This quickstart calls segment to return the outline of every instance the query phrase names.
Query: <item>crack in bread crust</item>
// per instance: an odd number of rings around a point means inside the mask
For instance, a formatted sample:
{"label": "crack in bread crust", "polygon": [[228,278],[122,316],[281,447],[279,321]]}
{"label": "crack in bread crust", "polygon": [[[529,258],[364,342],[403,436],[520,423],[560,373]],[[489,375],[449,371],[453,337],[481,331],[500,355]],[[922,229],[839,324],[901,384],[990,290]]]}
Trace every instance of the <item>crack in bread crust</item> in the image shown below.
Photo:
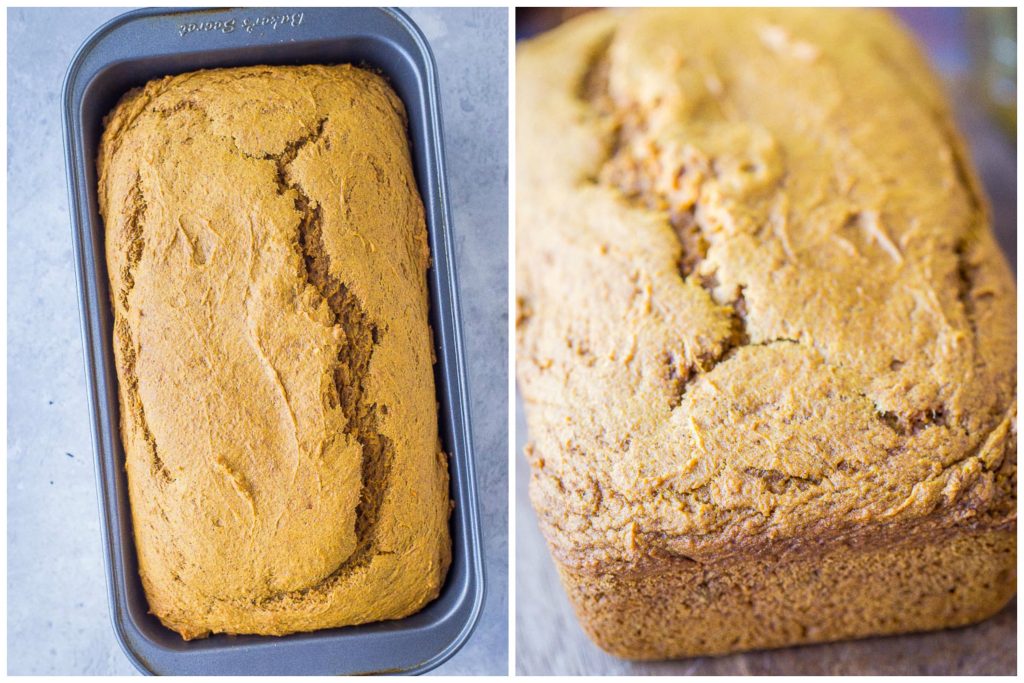
{"label": "crack in bread crust", "polygon": [[[666,219],[680,247],[676,265],[682,282],[693,281],[707,292],[709,299],[715,302],[714,287],[717,283],[713,272],[701,273],[698,268],[707,256],[709,244],[705,228],[699,215],[699,201],[680,204],[663,192],[655,190],[650,166],[646,167],[632,156],[631,149],[634,144],[642,144],[649,124],[642,108],[634,104],[621,108],[612,96],[609,83],[611,64],[610,51],[616,34],[612,32],[598,42],[578,83],[577,97],[591,108],[593,117],[599,121],[598,127],[610,131],[605,154],[590,182],[618,191],[627,204],[666,214]],[[729,333],[714,342],[690,359],[688,366],[682,367],[676,353],[671,350],[664,350],[666,380],[669,405],[674,408],[680,405],[690,383],[697,375],[707,373],[736,350],[751,343],[746,324],[746,305],[741,286],[738,296],[729,305]]]}
{"label": "crack in bread crust", "polygon": [[[645,138],[649,131],[649,113],[637,103],[618,103],[610,91],[611,51],[617,32],[612,31],[596,42],[578,83],[576,93],[579,100],[589,107],[599,129],[609,131],[605,155],[589,182],[618,191],[628,205],[664,214],[679,244],[678,270],[681,280],[694,282],[706,291],[710,299],[719,303],[715,293],[718,282],[713,270],[701,270],[710,246],[710,232],[702,219],[699,196],[682,199],[657,188],[655,174],[664,170],[656,160],[660,153],[654,141]],[[747,305],[740,285],[738,297],[729,304],[730,332],[681,367],[676,353],[667,348],[664,353],[669,405],[674,408],[680,404],[691,381],[699,375],[707,373],[741,347],[751,345],[751,336],[746,326]],[[882,46],[877,46],[878,55],[906,82],[927,115],[940,128],[950,150],[956,177],[966,191],[977,222],[983,221],[987,212],[962,150],[960,140],[940,111],[936,112],[905,70]],[[958,296],[973,337],[977,336],[974,298],[976,265],[968,260],[973,235],[969,233],[951,247],[957,259]],[[902,436],[915,433],[925,426],[946,426],[947,406],[938,404],[912,413],[901,414],[875,406],[878,417]],[[635,146],[650,147],[655,162],[639,160],[632,152]],[[687,167],[683,165],[676,180],[676,189],[686,182]]]}
{"label": "crack in bread crust", "polygon": [[269,596],[261,602],[271,603],[284,597],[295,598],[338,581],[369,562],[375,555],[384,554],[375,547],[374,531],[379,518],[394,455],[394,447],[390,439],[378,430],[378,405],[366,402],[365,383],[375,348],[379,345],[381,333],[377,324],[371,321],[358,298],[331,271],[331,263],[323,242],[320,206],[304,192],[300,181],[291,179],[290,165],[307,144],[317,144],[323,136],[328,119],[322,118],[312,133],[290,143],[282,154],[271,158],[275,160],[280,193],[295,192],[295,210],[300,214],[296,239],[303,258],[306,281],[327,304],[333,318],[330,324],[340,326],[344,333],[332,375],[334,391],[329,400],[341,408],[348,421],[349,432],[360,445],[362,453],[360,500],[356,510],[357,549],[325,578],[305,588]]}
{"label": "crack in bread crust", "polygon": [[122,414],[122,422],[132,424],[139,432],[150,455],[151,466],[159,482],[165,485],[172,482],[174,478],[161,459],[156,441],[147,422],[144,405],[139,395],[136,359],[138,351],[130,325],[124,317],[129,309],[129,297],[134,286],[134,269],[141,259],[145,248],[144,226],[146,210],[146,204],[141,185],[141,179],[137,175],[128,197],[128,202],[131,206],[124,229],[125,257],[121,275],[124,284],[117,296],[120,308],[115,306],[114,321],[116,336],[124,368],[123,391],[127,401],[127,414]]}

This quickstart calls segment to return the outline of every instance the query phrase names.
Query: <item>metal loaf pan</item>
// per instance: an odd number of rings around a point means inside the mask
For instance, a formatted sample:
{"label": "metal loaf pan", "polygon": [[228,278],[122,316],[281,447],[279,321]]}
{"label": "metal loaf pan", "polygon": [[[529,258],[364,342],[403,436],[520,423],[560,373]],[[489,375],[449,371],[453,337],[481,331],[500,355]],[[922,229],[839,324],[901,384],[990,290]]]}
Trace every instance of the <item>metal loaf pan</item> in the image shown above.
{"label": "metal loaf pan", "polygon": [[[427,42],[413,22],[399,10],[369,8],[262,8],[214,10],[143,10],[127,13],[102,26],[83,44],[72,61],[65,80],[62,99],[65,148],[84,347],[111,615],[118,639],[127,655],[142,672],[164,674],[289,674],[414,673],[430,670],[448,658],[466,641],[478,617],[483,597],[483,573],[455,263],[447,195],[437,71]],[[417,181],[426,212],[433,263],[428,275],[437,363],[435,367],[441,438],[448,454],[451,478],[453,561],[440,597],[420,612],[406,619],[278,637],[219,635],[187,643],[150,615],[137,570],[122,448],[102,222],[98,214],[95,162],[103,119],[123,93],[156,77],[206,68],[262,64],[314,64],[350,63],[367,65],[384,73],[406,105]]]}

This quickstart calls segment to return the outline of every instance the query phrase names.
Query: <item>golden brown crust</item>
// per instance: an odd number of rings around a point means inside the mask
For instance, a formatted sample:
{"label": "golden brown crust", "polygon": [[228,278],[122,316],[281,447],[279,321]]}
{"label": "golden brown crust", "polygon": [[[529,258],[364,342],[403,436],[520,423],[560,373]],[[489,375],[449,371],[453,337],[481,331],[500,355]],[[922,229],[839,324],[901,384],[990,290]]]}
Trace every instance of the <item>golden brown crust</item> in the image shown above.
{"label": "golden brown crust", "polygon": [[450,559],[446,458],[439,450],[425,274],[429,258],[423,209],[413,177],[402,103],[381,77],[351,66],[240,67],[196,72],[156,80],[127,95],[108,117],[98,160],[100,209],[104,219],[129,488],[141,577],[153,614],[188,639],[214,632],[280,634],[407,616],[437,596]]}
{"label": "golden brown crust", "polygon": [[1015,593],[1016,551],[1015,532],[995,531],[887,548],[855,549],[835,545],[811,563],[802,557],[762,556],[724,564],[677,563],[640,578],[579,576],[562,565],[560,575],[586,631],[604,650],[628,659],[656,659],[723,654],[733,652],[956,627],[978,622],[998,612]]}
{"label": "golden brown crust", "polygon": [[575,576],[644,576],[681,563],[748,559],[779,548],[821,548],[846,543],[878,549],[908,538],[937,538],[971,530],[1015,528],[1016,294],[1012,277],[990,234],[987,209],[940,89],[912,42],[885,13],[859,10],[713,9],[592,12],[519,48],[517,67],[517,373],[530,427],[531,496],[556,559]]}

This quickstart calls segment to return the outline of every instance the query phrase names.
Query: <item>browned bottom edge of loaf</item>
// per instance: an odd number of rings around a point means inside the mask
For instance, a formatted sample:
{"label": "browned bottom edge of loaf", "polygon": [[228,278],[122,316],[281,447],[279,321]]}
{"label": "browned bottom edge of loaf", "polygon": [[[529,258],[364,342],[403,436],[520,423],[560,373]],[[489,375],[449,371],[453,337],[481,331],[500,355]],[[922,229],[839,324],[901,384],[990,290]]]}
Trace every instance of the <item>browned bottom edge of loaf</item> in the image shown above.
{"label": "browned bottom edge of loaf", "polygon": [[641,660],[683,658],[930,630],[967,625],[996,614],[1016,592],[1016,535],[1013,529],[960,534],[937,542],[869,550],[833,549],[810,561],[806,558],[779,562],[762,558],[738,561],[719,568],[685,561],[632,578],[577,573],[564,565],[558,570],[584,629],[601,648],[618,657]]}

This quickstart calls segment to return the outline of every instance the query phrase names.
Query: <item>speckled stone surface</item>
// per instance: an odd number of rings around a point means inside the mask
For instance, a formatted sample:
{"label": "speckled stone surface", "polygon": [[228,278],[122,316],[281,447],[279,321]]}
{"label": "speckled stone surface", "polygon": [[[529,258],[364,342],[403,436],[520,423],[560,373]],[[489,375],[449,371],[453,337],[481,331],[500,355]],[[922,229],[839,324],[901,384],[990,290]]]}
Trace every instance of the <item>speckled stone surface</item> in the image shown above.
{"label": "speckled stone surface", "polygon": [[[8,631],[8,672],[12,674],[131,674],[136,672],[117,644],[108,615],[71,243],[58,98],[64,73],[75,50],[92,31],[124,9],[17,9],[8,12]],[[440,71],[448,169],[469,370],[469,381],[487,577],[487,594],[482,616],[468,643],[435,674],[504,674],[507,669],[507,277],[507,9],[409,9],[430,43]]]}
{"label": "speckled stone surface", "polygon": [[[527,495],[528,467],[521,453],[528,436],[519,401],[516,405],[516,674],[527,675],[956,675],[1015,674],[1017,633],[1016,599],[994,617],[976,626],[945,631],[748,653],[715,658],[698,658],[678,661],[632,663],[603,653],[583,632],[562,589]],[[995,234],[1015,272],[1017,250],[1016,157],[1013,143],[992,123],[970,88],[963,70],[964,56],[946,42],[935,43],[928,41],[930,55],[937,68],[946,76],[960,126],[992,204]],[[938,27],[944,41],[954,29],[946,23],[950,15],[922,10],[900,10],[900,17],[926,38]]]}

